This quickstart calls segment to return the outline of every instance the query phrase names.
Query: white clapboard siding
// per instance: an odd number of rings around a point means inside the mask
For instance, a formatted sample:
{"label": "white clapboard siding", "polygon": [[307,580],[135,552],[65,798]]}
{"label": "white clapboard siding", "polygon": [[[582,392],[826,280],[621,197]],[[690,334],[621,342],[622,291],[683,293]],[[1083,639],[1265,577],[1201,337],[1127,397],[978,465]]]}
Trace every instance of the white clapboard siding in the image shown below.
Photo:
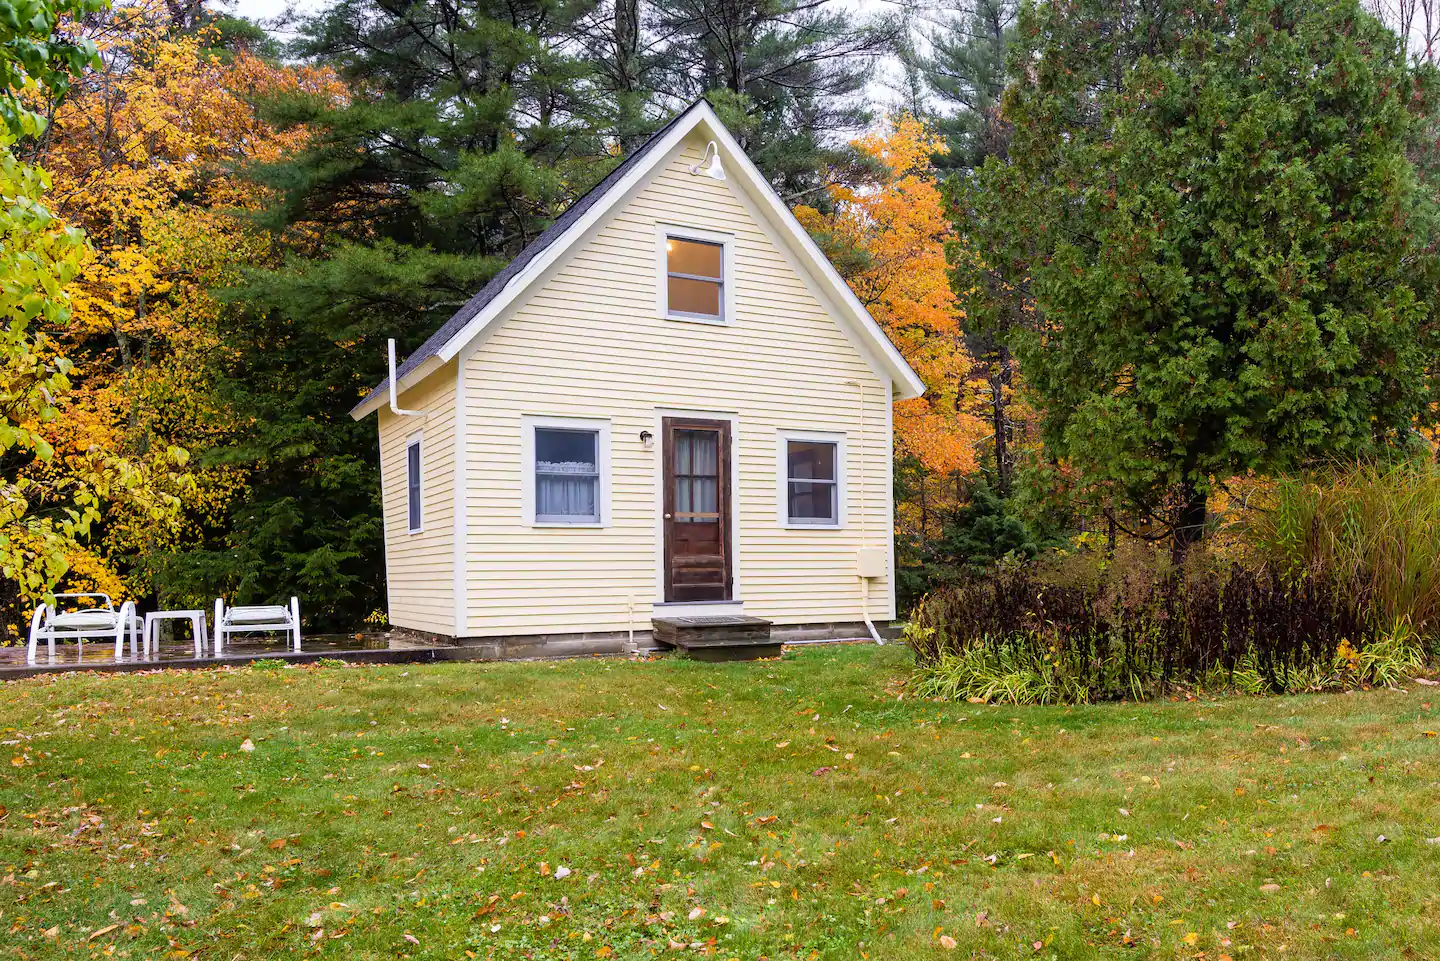
{"label": "white clapboard siding", "polygon": [[[533,285],[520,302],[464,359],[466,411],[466,634],[472,636],[626,630],[633,602],[635,628],[648,629],[661,561],[656,472],[661,454],[656,414],[660,409],[728,413],[738,418],[732,447],[738,468],[736,592],[747,612],[785,624],[859,621],[861,613],[855,554],[861,546],[890,546],[890,383],[876,374],[761,228],[733,184],[687,174],[705,147],[696,139],[665,160],[650,181],[546,279]],[[611,512],[609,526],[599,529],[531,528],[522,516],[522,417],[609,417],[611,432]],[[657,312],[657,223],[733,234],[735,317],[728,327],[663,320]],[[843,432],[846,440],[846,526],[840,530],[786,530],[777,519],[777,431]],[[872,616],[893,617],[891,584],[880,579],[872,585]],[[641,431],[656,433],[653,450],[642,447]],[[861,502],[860,461],[868,477],[865,502]],[[868,416],[861,424],[861,391]]]}
{"label": "white clapboard siding", "polygon": [[[400,408],[425,411],[425,416],[397,416],[386,407],[379,411],[380,454],[390,623],[396,626],[449,635],[455,634],[454,571],[454,438],[455,364],[451,364],[399,397]],[[417,431],[422,433],[422,532],[409,533],[406,482],[406,443]]]}

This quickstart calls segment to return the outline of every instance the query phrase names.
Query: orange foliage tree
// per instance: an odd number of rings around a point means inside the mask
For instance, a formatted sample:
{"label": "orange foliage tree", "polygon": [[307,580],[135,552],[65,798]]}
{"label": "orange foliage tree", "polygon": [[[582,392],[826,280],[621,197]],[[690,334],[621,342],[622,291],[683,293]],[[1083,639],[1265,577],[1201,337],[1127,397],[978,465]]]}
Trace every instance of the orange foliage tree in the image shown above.
{"label": "orange foliage tree", "polygon": [[950,285],[945,246],[952,232],[930,159],[945,143],[918,120],[907,114],[896,119],[887,133],[867,135],[854,144],[884,172],[874,183],[834,186],[829,190],[834,211],[824,214],[811,207],[797,207],[796,214],[808,230],[820,237],[850,286],[927,385],[926,396],[898,404],[895,409],[897,455],[915,457],[928,472],[945,475],[972,472],[976,466],[976,445],[985,434],[985,424],[970,412],[973,364],[964,344],[962,322],[964,314]]}
{"label": "orange foliage tree", "polygon": [[832,212],[824,213],[810,207],[796,208],[798,219],[817,237],[850,286],[927,385],[926,395],[895,406],[896,456],[919,476],[915,495],[897,503],[899,527],[907,539],[921,543],[938,529],[939,509],[954,506],[963,495],[962,477],[977,469],[977,447],[987,434],[987,422],[979,415],[977,371],[964,343],[964,312],[950,282],[945,245],[954,238],[930,158],[945,149],[944,142],[918,120],[906,114],[894,120],[887,132],[863,137],[854,144],[882,173],[869,183],[831,187]]}

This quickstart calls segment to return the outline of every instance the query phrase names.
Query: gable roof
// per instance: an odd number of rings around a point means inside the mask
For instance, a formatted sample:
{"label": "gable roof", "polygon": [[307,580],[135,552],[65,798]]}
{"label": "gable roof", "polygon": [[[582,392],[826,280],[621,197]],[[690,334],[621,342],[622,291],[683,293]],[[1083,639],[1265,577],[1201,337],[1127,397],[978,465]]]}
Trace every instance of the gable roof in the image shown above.
{"label": "gable roof", "polygon": [[[733,171],[749,181],[747,185],[769,203],[798,252],[804,254],[817,278],[827,287],[832,299],[849,313],[858,331],[905,399],[923,395],[924,385],[755,166],[702,98],[678,114],[569,207],[418,348],[395,370],[399,391],[413,386],[455,355],[527,287],[529,283],[561,255],[696,127],[704,125],[723,154],[727,171]],[[389,388],[388,376],[349,412],[357,421],[384,404]]]}

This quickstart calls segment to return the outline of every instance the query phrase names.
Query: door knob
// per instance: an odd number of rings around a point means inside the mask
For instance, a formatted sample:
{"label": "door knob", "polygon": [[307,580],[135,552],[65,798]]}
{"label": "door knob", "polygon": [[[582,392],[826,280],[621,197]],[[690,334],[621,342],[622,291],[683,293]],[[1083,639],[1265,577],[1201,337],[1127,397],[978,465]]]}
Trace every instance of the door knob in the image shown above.
{"label": "door knob", "polygon": [[672,516],[669,512],[664,514],[664,519],[668,520],[672,518]]}

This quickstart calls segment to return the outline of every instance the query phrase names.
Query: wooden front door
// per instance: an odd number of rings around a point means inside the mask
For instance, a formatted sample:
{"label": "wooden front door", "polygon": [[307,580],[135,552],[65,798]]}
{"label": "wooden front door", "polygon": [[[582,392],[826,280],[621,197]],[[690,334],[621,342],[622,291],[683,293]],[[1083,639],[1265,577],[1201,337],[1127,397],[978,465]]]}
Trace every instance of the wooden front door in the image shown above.
{"label": "wooden front door", "polygon": [[663,419],[663,469],[664,595],[667,602],[731,600],[730,513],[730,427],[729,422],[683,418]]}

